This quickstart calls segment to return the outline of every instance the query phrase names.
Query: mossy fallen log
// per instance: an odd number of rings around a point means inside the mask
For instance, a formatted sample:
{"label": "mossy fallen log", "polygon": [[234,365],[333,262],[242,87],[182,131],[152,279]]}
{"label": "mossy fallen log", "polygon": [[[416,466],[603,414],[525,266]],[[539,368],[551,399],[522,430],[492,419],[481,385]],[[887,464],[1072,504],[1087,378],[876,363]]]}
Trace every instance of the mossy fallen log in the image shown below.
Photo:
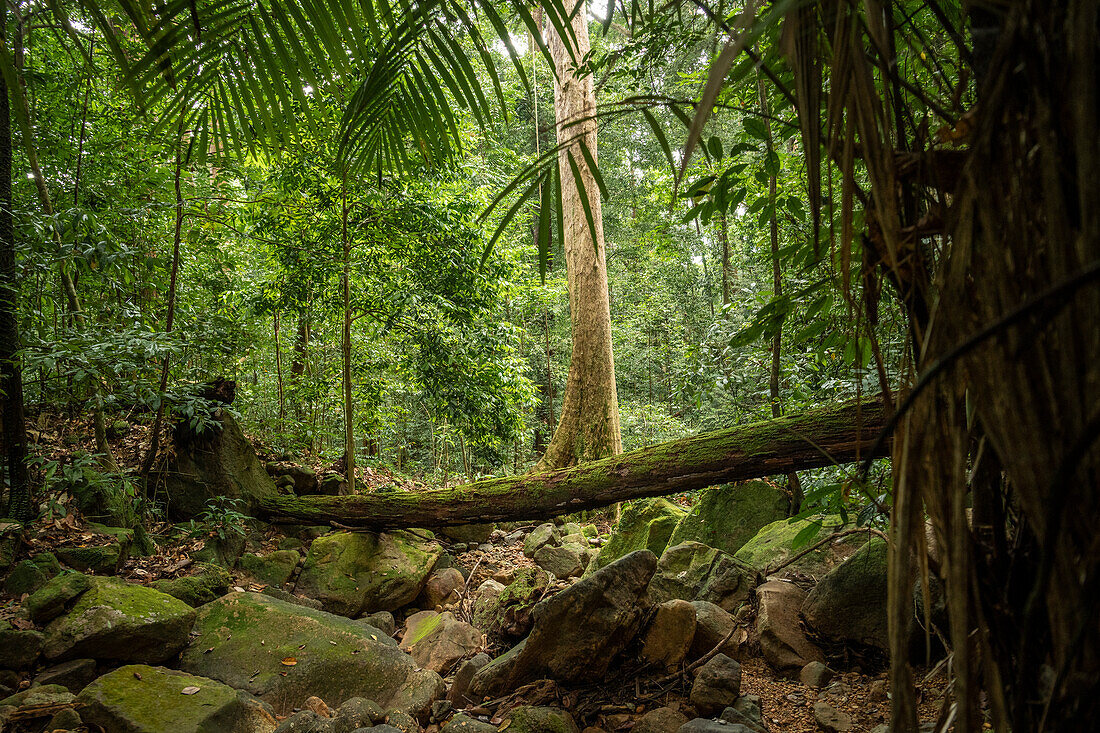
{"label": "mossy fallen log", "polygon": [[[416,492],[391,492],[351,496],[265,497],[261,502],[261,512],[271,519],[369,528],[436,527],[473,523],[538,519],[606,506],[625,500],[672,494],[729,482],[864,460],[887,419],[882,401],[867,400],[830,406],[663,443],[565,469],[483,480],[451,488]],[[883,441],[879,454],[889,455],[889,441]]]}

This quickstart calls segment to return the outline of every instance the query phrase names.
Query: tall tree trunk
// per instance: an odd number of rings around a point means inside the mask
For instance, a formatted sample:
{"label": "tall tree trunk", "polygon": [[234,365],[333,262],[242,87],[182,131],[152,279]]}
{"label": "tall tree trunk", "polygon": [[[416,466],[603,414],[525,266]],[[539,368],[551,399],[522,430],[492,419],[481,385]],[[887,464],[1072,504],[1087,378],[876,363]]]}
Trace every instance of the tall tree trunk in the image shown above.
{"label": "tall tree trunk", "polygon": [[[3,438],[10,494],[7,515],[15,519],[24,521],[32,518],[29,483],[26,465],[26,436],[22,376],[17,354],[20,344],[18,313],[18,296],[12,204],[12,183],[11,178],[12,146],[8,89],[5,80],[0,75],[0,385],[3,389]],[[5,27],[7,10],[0,7],[0,34]]]}
{"label": "tall tree trunk", "polygon": [[[558,157],[561,181],[564,246],[573,340],[572,357],[564,394],[561,417],[547,450],[538,464],[540,469],[566,466],[622,452],[611,336],[610,309],[601,205],[597,184],[582,149],[582,142],[594,161],[597,157],[595,93],[591,73],[575,76],[576,63],[564,40],[555,33],[549,42],[557,76],[555,82],[555,116],[558,141],[563,145]],[[590,52],[586,0],[567,3],[576,39],[575,59],[582,60]],[[582,196],[586,195],[594,227],[590,230]],[[579,172],[580,182],[574,178],[573,169]]]}
{"label": "tall tree trunk", "polygon": [[341,344],[345,458],[345,478],[348,494],[355,494],[355,456],[356,450],[354,432],[354,406],[352,396],[351,357],[351,337],[350,258],[351,248],[347,228],[348,213],[347,198],[347,176],[344,172],[341,184],[341,213],[342,273],[341,280],[343,300],[343,315]]}

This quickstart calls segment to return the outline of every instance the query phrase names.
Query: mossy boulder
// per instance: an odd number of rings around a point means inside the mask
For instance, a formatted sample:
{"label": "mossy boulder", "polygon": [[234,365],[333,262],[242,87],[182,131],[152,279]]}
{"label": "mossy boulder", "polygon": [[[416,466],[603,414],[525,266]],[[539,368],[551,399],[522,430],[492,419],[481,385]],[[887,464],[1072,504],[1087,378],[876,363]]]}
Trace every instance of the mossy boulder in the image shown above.
{"label": "mossy boulder", "polygon": [[411,655],[418,666],[443,674],[449,674],[458,662],[476,652],[483,644],[482,634],[471,625],[458,620],[451,612],[422,611],[409,618],[406,623],[406,632],[402,639],[400,648]]}
{"label": "mossy boulder", "polygon": [[789,497],[784,491],[764,481],[750,481],[742,483],[717,486],[702,492],[697,502],[676,526],[668,542],[671,547],[687,541],[699,542],[733,555],[765,525],[786,518],[789,506]]}
{"label": "mossy boulder", "polygon": [[41,632],[30,630],[19,630],[11,627],[7,621],[0,621],[0,669],[20,670],[31,667],[39,656],[43,642],[43,636]]}
{"label": "mossy boulder", "polygon": [[[228,411],[222,410],[218,419],[219,425],[213,432],[191,437],[177,445],[164,477],[169,516],[175,520],[190,519],[203,511],[209,501],[217,497],[240,500],[239,510],[248,515],[256,515],[261,499],[277,496],[281,493],[258,459],[253,448],[236,421]],[[187,431],[176,431],[181,436]]]}
{"label": "mossy boulder", "polygon": [[597,570],[634,551],[645,549],[660,557],[665,549],[674,530],[687,513],[685,509],[663,498],[655,498],[635,501],[626,506],[618,523],[590,567],[589,570]]}
{"label": "mossy boulder", "polygon": [[32,687],[0,700],[0,708],[10,706],[15,707],[47,705],[66,705],[72,703],[76,697],[68,689],[60,685],[51,684]]}
{"label": "mossy boulder", "polygon": [[492,524],[467,524],[441,528],[439,532],[449,539],[457,543],[476,544],[484,543],[488,541],[492,532],[496,527]]}
{"label": "mossy boulder", "polygon": [[152,588],[131,584],[112,578],[91,578],[91,587],[80,595],[69,612],[47,625],[44,653],[47,658],[56,660],[80,657],[127,662],[160,663],[174,656],[185,645],[195,617],[194,610],[179,600]]}
{"label": "mossy boulder", "polygon": [[813,630],[832,641],[872,646],[889,651],[887,623],[887,566],[888,550],[885,542],[877,537],[872,539],[853,555],[823,577],[806,598],[801,607],[802,616]]}
{"label": "mossy boulder", "polygon": [[66,572],[56,576],[28,597],[24,602],[24,609],[32,621],[39,624],[47,623],[62,613],[68,605],[91,587],[92,583],[90,578],[82,573]]}
{"label": "mossy boulder", "polygon": [[152,587],[181,601],[194,608],[210,602],[227,592],[232,579],[228,571],[218,564],[197,562],[192,565],[192,574],[176,578],[158,580],[151,583]]}
{"label": "mossy boulder", "polygon": [[748,598],[755,584],[755,572],[726,553],[703,544],[689,541],[667,548],[661,557],[649,586],[648,595],[651,603],[662,603],[673,599],[709,601],[728,611],[734,611]]}
{"label": "mossy boulder", "polygon": [[228,569],[235,568],[246,546],[246,540],[244,536],[235,532],[227,532],[224,538],[215,536],[206,537],[201,548],[190,553],[190,557],[197,562],[216,564]]}
{"label": "mossy boulder", "polygon": [[444,684],[437,674],[417,669],[415,663],[383,632],[359,621],[281,601],[263,594],[233,592],[198,609],[194,639],[181,655],[180,669],[217,680],[271,703],[283,715],[312,695],[318,695],[333,707],[352,697],[370,698],[386,708],[400,708],[420,716],[443,691]]}
{"label": "mossy boulder", "polygon": [[548,522],[534,528],[527,536],[524,540],[523,549],[524,555],[528,557],[533,557],[542,548],[548,546],[556,546],[560,545],[561,539],[561,534],[558,528],[553,524]]}
{"label": "mossy boulder", "polygon": [[262,584],[280,586],[287,582],[293,573],[301,556],[294,550],[278,550],[264,555],[248,553],[242,555],[239,562],[240,569]]}
{"label": "mossy boulder", "polygon": [[95,573],[106,574],[115,572],[120,564],[125,560],[121,544],[116,541],[110,541],[105,544],[81,546],[56,547],[55,553],[59,560],[71,568],[81,571],[90,571]]}
{"label": "mossy boulder", "polygon": [[[797,520],[781,519],[764,526],[734,554],[735,558],[761,573],[782,563],[800,551],[844,526],[843,519],[834,515],[819,515]],[[779,576],[788,576],[798,572],[818,579],[852,554],[866,541],[866,537],[850,535],[810,552],[779,572]],[[793,549],[793,543],[801,536],[799,549]]]}
{"label": "mossy boulder", "polygon": [[114,733],[269,733],[276,728],[275,718],[264,705],[242,692],[210,679],[160,667],[141,665],[128,665],[103,675],[86,686],[77,697],[83,723]]}
{"label": "mossy boulder", "polygon": [[343,532],[316,539],[312,544],[295,588],[296,592],[318,599],[328,611],[351,617],[378,610],[395,610],[414,601],[421,592],[428,577],[443,553],[439,544],[422,540],[409,533],[397,531],[376,534]]}
{"label": "mossy boulder", "polygon": [[517,706],[510,711],[510,724],[507,729],[520,733],[579,733],[579,729],[572,717],[568,712],[556,708],[529,706]]}
{"label": "mossy boulder", "polygon": [[56,556],[48,552],[43,552],[15,564],[5,581],[4,588],[4,593],[17,597],[33,592],[44,585],[52,578],[62,571]]}

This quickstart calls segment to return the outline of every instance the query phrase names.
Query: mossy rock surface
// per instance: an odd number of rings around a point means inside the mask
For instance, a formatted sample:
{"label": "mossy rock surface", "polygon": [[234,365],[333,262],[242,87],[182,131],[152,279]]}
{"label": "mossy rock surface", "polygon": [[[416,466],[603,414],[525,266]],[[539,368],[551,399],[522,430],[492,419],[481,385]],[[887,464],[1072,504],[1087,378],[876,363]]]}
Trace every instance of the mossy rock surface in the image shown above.
{"label": "mossy rock surface", "polygon": [[590,571],[597,570],[634,551],[645,549],[660,557],[665,549],[676,526],[687,513],[685,509],[664,498],[654,498],[635,501],[626,506],[617,525],[589,568]]}
{"label": "mossy rock surface", "polygon": [[732,555],[765,525],[786,518],[789,506],[789,497],[784,491],[764,481],[750,481],[737,484],[729,484],[711,488],[703,492],[696,503],[677,525],[668,541],[669,547],[688,541],[696,541]]}
{"label": "mossy rock surface", "polygon": [[152,588],[131,584],[112,578],[91,578],[91,587],[80,596],[68,613],[54,620],[47,626],[44,653],[47,658],[57,660],[78,657],[127,662],[160,663],[174,656],[185,645],[195,617],[194,610],[179,600]]}
{"label": "mossy rock surface", "polygon": [[316,539],[311,546],[294,591],[318,599],[328,611],[351,617],[379,610],[393,611],[414,601],[443,553],[438,543],[424,541],[406,532],[395,531],[376,534],[343,532]]}
{"label": "mossy rock surface", "polygon": [[85,687],[77,697],[82,719],[85,723],[113,733],[269,733],[275,728],[275,718],[259,702],[228,686],[210,679],[160,667],[141,665],[127,665],[102,676]]}
{"label": "mossy rock surface", "polygon": [[[432,681],[418,675],[413,660],[398,649],[397,643],[381,631],[356,620],[288,603],[262,594],[233,592],[198,609],[194,639],[181,655],[180,666],[185,671],[215,679],[271,703],[281,715],[302,704],[310,695],[317,695],[334,707],[353,697],[365,697],[389,708],[410,704],[414,692]],[[443,681],[433,674],[441,687]]]}
{"label": "mossy rock surface", "polygon": [[296,550],[278,550],[264,555],[248,553],[241,556],[239,564],[240,568],[259,583],[266,585],[281,586],[289,580],[301,556]]}
{"label": "mossy rock surface", "polygon": [[650,603],[662,603],[673,599],[710,601],[727,611],[732,612],[748,599],[755,582],[755,572],[726,553],[698,542],[685,542],[666,549],[649,584],[648,595]]}
{"label": "mossy rock surface", "polygon": [[26,593],[32,593],[44,585],[52,578],[61,572],[61,567],[57,559],[52,553],[44,552],[15,564],[4,583],[4,592],[15,597],[19,597]]}
{"label": "mossy rock surface", "polygon": [[92,583],[89,577],[81,573],[61,573],[53,578],[26,599],[23,606],[30,619],[36,623],[41,624],[48,622],[64,612],[65,607],[90,588]]}
{"label": "mossy rock surface", "polygon": [[480,544],[488,541],[492,532],[496,527],[492,524],[468,524],[466,525],[459,525],[441,528],[439,532],[449,539],[455,542],[468,544],[475,543]]}
{"label": "mossy rock surface", "polygon": [[39,656],[43,643],[43,635],[40,631],[28,630],[6,629],[0,628],[0,668],[6,669],[19,670],[31,667]]}
{"label": "mossy rock surface", "polygon": [[870,540],[857,552],[822,578],[808,595],[802,605],[801,612],[806,622],[817,632],[833,641],[872,646],[888,652],[889,646],[887,623],[887,573],[888,551],[886,542],[877,537]]}
{"label": "mossy rock surface", "polygon": [[565,711],[549,707],[519,706],[512,709],[510,715],[511,724],[508,729],[520,733],[579,733],[579,730],[571,715]]}
{"label": "mossy rock surface", "polygon": [[162,579],[152,582],[151,587],[174,597],[195,608],[214,600],[228,591],[228,586],[233,580],[225,568],[217,564],[200,562],[193,565],[193,574],[172,579]]}
{"label": "mossy rock surface", "polygon": [[55,550],[57,556],[61,562],[76,570],[105,574],[114,572],[125,559],[123,555],[123,549],[120,543],[116,541],[111,541],[106,544],[94,546],[80,546],[60,547]]}
{"label": "mossy rock surface", "polygon": [[[843,520],[837,515],[820,515],[792,521],[784,519],[773,522],[763,527],[734,554],[735,558],[762,573],[781,564],[800,551],[819,541],[832,532],[844,526]],[[785,576],[797,571],[804,574],[819,578],[850,556],[867,541],[865,537],[852,535],[841,539],[807,554],[782,570],[779,574]],[[808,536],[803,536],[799,549],[792,549],[793,543],[805,531]]]}
{"label": "mossy rock surface", "polygon": [[51,684],[32,687],[0,700],[0,708],[7,706],[17,707],[39,705],[67,704],[73,702],[74,696],[68,689],[61,685]]}
{"label": "mossy rock surface", "polygon": [[176,447],[173,461],[164,475],[166,492],[169,498],[168,513],[173,520],[190,519],[203,511],[208,501],[219,496],[241,501],[240,511],[249,515],[256,515],[261,499],[277,496],[281,493],[258,459],[252,446],[231,414],[223,410],[219,419],[220,428],[212,434],[195,437]]}

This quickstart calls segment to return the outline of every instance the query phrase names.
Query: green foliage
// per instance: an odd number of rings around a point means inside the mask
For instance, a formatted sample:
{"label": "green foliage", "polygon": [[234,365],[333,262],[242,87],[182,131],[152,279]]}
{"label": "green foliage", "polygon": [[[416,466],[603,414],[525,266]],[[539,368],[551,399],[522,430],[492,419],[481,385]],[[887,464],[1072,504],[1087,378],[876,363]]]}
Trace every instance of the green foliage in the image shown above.
{"label": "green foliage", "polygon": [[209,538],[216,537],[222,541],[226,541],[232,534],[242,538],[246,533],[245,523],[248,517],[236,509],[242,502],[238,499],[219,496],[208,500],[203,510],[193,519],[189,520],[188,535],[194,538]]}

